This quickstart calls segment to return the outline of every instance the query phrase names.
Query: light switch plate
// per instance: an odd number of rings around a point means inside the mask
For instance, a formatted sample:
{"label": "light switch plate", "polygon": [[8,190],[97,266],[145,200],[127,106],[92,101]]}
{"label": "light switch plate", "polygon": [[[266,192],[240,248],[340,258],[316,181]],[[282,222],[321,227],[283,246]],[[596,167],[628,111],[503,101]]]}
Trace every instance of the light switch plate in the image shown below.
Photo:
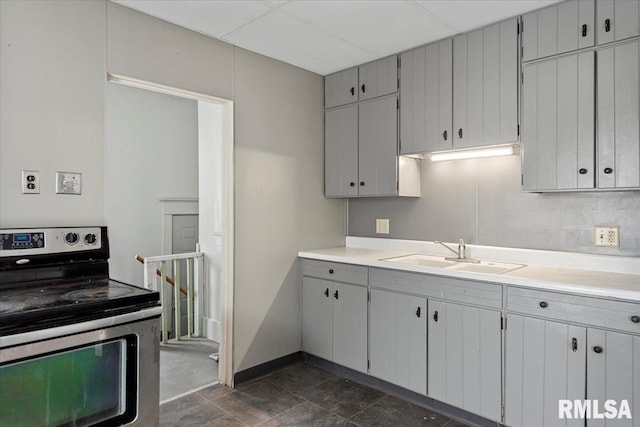
{"label": "light switch plate", "polygon": [[606,246],[619,247],[619,226],[608,226],[606,227],[595,227],[595,231],[594,242],[596,246]]}
{"label": "light switch plate", "polygon": [[40,194],[40,174],[38,171],[22,170],[22,194]]}
{"label": "light switch plate", "polygon": [[67,194],[80,195],[82,192],[82,174],[75,172],[56,172],[56,194]]}
{"label": "light switch plate", "polygon": [[376,233],[379,234],[389,234],[389,219],[376,219]]}

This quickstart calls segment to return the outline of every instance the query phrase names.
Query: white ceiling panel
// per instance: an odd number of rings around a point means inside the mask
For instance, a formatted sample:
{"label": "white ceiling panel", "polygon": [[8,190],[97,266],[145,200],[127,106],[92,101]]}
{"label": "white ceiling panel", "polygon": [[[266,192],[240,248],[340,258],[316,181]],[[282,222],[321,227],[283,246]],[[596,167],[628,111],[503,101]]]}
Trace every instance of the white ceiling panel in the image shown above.
{"label": "white ceiling panel", "polygon": [[489,24],[555,3],[562,0],[261,0],[112,0],[121,4],[193,30],[218,38],[247,49],[324,75]]}
{"label": "white ceiling panel", "polygon": [[562,0],[416,0],[416,4],[422,7],[436,17],[447,23],[453,28],[455,33],[465,32],[471,30],[536,9],[561,1]]}
{"label": "white ceiling panel", "polygon": [[280,11],[274,11],[257,19],[249,25],[245,25],[237,30],[226,35],[225,39],[237,45],[260,53],[324,75],[334,71],[346,68],[356,63],[362,63],[376,59],[375,55],[358,48],[317,28]]}
{"label": "white ceiling panel", "polygon": [[190,0],[115,0],[115,2],[176,24],[214,37],[219,38],[232,31],[271,11],[272,7],[265,1],[253,1],[245,0],[241,1],[219,0],[212,1]]}
{"label": "white ceiling panel", "polygon": [[454,29],[431,17],[427,11],[413,3],[405,1],[335,1],[317,0],[315,1],[293,1],[282,7],[281,11],[288,13],[324,31],[376,55],[378,57],[389,55],[423,43],[445,37]]}

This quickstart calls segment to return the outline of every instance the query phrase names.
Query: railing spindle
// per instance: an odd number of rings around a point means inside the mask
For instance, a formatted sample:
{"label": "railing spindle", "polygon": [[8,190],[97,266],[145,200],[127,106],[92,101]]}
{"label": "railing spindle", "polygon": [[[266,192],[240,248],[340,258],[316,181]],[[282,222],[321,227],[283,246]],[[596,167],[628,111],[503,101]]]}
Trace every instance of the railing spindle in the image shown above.
{"label": "railing spindle", "polygon": [[160,261],[161,280],[159,288],[160,294],[160,300],[162,308],[162,316],[161,320],[162,332],[162,343],[167,345],[168,339],[168,324],[167,320],[168,316],[168,310],[166,298],[166,291],[165,287],[166,279],[166,261]]}
{"label": "railing spindle", "polygon": [[188,336],[190,339],[193,335],[193,272],[193,258],[186,259],[187,275],[187,308],[188,330]]}
{"label": "railing spindle", "polygon": [[178,342],[181,338],[181,327],[180,292],[181,283],[180,270],[180,265],[179,260],[174,260],[173,262],[174,278],[175,282],[174,291],[174,313],[175,317],[174,320],[175,338]]}

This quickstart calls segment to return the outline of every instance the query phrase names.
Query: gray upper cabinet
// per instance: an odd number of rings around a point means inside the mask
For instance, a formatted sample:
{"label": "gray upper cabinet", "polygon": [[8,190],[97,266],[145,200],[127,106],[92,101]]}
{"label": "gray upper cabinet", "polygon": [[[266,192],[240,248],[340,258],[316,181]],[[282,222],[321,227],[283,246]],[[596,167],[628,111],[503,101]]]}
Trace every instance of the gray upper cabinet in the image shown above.
{"label": "gray upper cabinet", "polygon": [[428,300],[429,313],[428,338],[428,396],[499,422],[501,418],[502,387],[501,382],[501,356],[502,350],[501,335],[501,313],[497,311],[444,302]]}
{"label": "gray upper cabinet", "polygon": [[397,92],[398,90],[398,58],[396,54],[388,57],[362,65],[358,67],[359,81],[359,99],[361,101]]}
{"label": "gray upper cabinet", "polygon": [[[570,0],[539,10],[531,12],[523,16],[522,47],[522,60],[527,61],[594,46],[595,39],[594,22],[595,7],[594,0]],[[600,30],[598,26],[598,34],[600,37]],[[599,5],[603,0],[598,0]]]}
{"label": "gray upper cabinet", "polygon": [[595,53],[590,51],[525,65],[523,69],[523,106],[522,127],[523,167],[523,188],[528,191],[533,191],[595,188],[594,157],[595,134],[594,129],[594,79]]}
{"label": "gray upper cabinet", "polygon": [[358,196],[358,104],[325,111],[325,196],[330,197],[345,197]]}
{"label": "gray upper cabinet", "polygon": [[597,8],[597,32],[599,45],[617,41],[640,35],[640,2],[637,0],[599,0],[596,2]]}
{"label": "gray upper cabinet", "polygon": [[358,67],[354,67],[349,69],[332,74],[325,77],[325,108],[330,108],[356,102],[358,101]]}
{"label": "gray upper cabinet", "polygon": [[518,93],[517,28],[518,20],[514,18],[468,33],[456,36],[453,41],[453,149],[514,142],[518,141]]}
{"label": "gray upper cabinet", "polygon": [[401,54],[400,117],[400,154],[411,154],[448,149],[452,148],[452,39],[446,39],[439,42],[417,48]]}
{"label": "gray upper cabinet", "polygon": [[614,188],[640,188],[640,153],[639,66],[639,54],[640,42],[635,41],[598,51],[598,62],[597,85],[598,105],[597,109],[598,119],[598,187],[607,189]]}

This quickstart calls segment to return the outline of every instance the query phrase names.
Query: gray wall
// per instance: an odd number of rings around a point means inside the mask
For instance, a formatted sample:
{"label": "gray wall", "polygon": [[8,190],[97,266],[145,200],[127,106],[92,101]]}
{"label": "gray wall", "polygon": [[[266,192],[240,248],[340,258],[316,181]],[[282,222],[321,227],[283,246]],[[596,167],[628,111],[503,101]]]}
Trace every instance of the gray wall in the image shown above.
{"label": "gray wall", "polygon": [[[640,255],[640,192],[574,193],[535,194],[522,192],[520,187],[521,175],[520,156],[434,163],[429,160],[422,160],[422,197],[418,199],[353,199],[349,201],[349,223],[348,234],[352,236],[385,237],[404,239],[456,241],[462,237],[468,242],[482,245],[634,256]],[[620,248],[598,248],[593,245],[594,228],[598,225],[620,226]],[[375,234],[375,218],[390,218],[390,232],[388,236]]]}
{"label": "gray wall", "polygon": [[[38,225],[65,222],[74,224],[103,222],[104,90],[106,71],[235,100],[235,237],[235,321],[234,372],[300,350],[300,315],[297,250],[344,245],[344,201],[323,198],[323,77],[255,54],[112,3],[64,1],[13,2],[1,0],[0,13],[2,21],[1,140],[0,226]],[[51,195],[35,197],[30,200],[16,192],[16,171],[6,170],[14,164],[41,170],[62,168],[85,173],[86,196],[53,203]],[[13,63],[16,49],[26,59]]]}
{"label": "gray wall", "polygon": [[111,250],[110,273],[114,279],[143,286],[143,268],[134,258],[136,254],[151,256],[163,254],[162,209],[160,198],[173,197],[198,198],[198,114],[196,101],[110,83],[107,87],[105,157],[105,191],[104,196],[106,224],[109,228],[109,237]]}

